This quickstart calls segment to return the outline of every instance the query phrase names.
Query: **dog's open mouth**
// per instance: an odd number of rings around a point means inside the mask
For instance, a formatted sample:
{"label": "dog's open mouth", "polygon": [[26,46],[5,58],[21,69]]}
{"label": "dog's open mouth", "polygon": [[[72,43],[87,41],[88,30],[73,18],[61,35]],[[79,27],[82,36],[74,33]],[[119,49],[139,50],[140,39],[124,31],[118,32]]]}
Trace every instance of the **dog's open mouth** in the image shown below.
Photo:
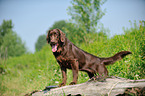
{"label": "dog's open mouth", "polygon": [[52,52],[56,52],[57,50],[57,44],[53,44],[52,47]]}

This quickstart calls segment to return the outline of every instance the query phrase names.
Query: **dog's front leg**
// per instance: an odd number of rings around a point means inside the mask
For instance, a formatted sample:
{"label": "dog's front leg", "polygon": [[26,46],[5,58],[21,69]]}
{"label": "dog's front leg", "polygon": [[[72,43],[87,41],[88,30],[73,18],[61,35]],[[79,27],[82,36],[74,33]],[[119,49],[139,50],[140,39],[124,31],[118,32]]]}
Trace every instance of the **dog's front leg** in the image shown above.
{"label": "dog's front leg", "polygon": [[73,81],[68,85],[72,85],[77,84],[78,74],[79,69],[79,65],[77,60],[73,60],[73,63],[72,61],[71,66],[73,74]]}
{"label": "dog's front leg", "polygon": [[59,84],[59,87],[67,85],[66,84],[67,76],[66,72],[67,72],[66,68],[61,66],[62,76],[63,80],[62,83]]}

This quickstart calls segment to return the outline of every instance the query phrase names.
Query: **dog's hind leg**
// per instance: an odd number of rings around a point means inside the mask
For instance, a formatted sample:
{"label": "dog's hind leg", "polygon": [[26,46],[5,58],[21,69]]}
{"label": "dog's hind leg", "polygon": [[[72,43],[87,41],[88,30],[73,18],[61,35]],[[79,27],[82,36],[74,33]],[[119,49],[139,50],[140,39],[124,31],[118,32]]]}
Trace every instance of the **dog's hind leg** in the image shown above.
{"label": "dog's hind leg", "polygon": [[108,71],[104,64],[100,65],[99,64],[98,70],[97,70],[99,75],[97,77],[96,75],[96,80],[100,81],[104,81],[107,77],[108,75]]}

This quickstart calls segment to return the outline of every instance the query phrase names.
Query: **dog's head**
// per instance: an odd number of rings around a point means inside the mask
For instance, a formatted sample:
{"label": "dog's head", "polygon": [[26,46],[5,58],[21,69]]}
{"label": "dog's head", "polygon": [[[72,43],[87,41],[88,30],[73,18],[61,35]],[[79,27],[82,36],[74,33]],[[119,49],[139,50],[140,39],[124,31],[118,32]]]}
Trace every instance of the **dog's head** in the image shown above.
{"label": "dog's head", "polygon": [[47,36],[46,41],[47,39],[47,42],[51,45],[53,53],[54,52],[56,52],[58,50],[59,44],[65,42],[65,34],[59,29],[52,29],[54,30],[49,30]]}

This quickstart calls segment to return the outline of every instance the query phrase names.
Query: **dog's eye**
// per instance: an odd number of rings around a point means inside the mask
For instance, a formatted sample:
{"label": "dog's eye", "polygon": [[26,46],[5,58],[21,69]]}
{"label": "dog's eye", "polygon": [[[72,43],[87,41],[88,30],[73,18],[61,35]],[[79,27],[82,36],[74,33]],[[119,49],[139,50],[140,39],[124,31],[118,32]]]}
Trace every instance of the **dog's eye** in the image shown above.
{"label": "dog's eye", "polygon": [[54,35],[55,36],[57,36],[56,32]]}

